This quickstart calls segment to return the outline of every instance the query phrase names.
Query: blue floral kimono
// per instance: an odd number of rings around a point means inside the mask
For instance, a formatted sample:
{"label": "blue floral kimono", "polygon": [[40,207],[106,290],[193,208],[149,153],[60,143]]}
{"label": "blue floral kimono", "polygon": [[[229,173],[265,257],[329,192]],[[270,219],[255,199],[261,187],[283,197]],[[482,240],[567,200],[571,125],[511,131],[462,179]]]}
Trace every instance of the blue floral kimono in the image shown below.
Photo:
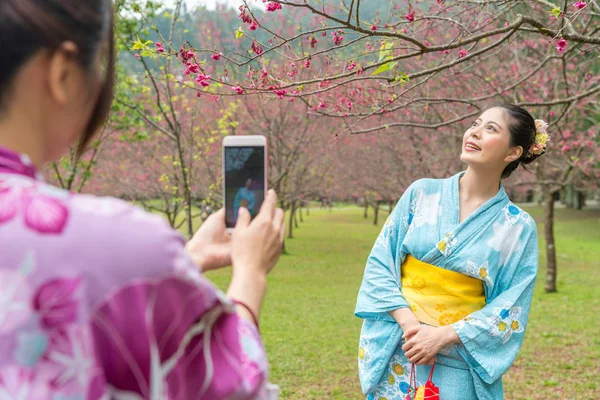
{"label": "blue floral kimono", "polygon": [[238,216],[239,208],[242,206],[246,207],[252,216],[256,215],[255,214],[255,208],[256,198],[255,193],[251,190],[249,190],[245,187],[239,189],[234,200],[235,220],[237,220]]}
{"label": "blue floral kimono", "polygon": [[[403,400],[408,388],[410,365],[400,347],[404,344],[401,326],[389,315],[389,311],[410,306],[401,292],[400,268],[407,254],[429,264],[479,279],[483,282],[486,306],[452,324],[462,344],[452,344],[443,348],[437,357],[433,381],[440,389],[440,399],[503,399],[503,394],[501,377],[513,363],[522,344],[538,268],[538,250],[536,226],[532,218],[509,200],[503,188],[463,222],[459,223],[459,182],[460,174],[444,180],[424,179],[413,183],[404,194],[383,228],[368,259],[354,315],[364,320],[360,338],[358,363],[361,386],[368,399]],[[421,385],[427,377],[430,366],[418,366],[417,379]]]}

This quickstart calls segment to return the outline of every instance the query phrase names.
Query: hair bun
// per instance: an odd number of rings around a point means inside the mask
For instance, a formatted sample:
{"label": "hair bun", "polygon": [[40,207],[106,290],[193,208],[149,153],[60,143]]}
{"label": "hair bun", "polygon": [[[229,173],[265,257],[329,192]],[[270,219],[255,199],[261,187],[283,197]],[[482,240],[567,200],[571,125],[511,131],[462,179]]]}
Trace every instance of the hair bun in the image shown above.
{"label": "hair bun", "polygon": [[521,164],[526,165],[530,164],[534,161],[539,157],[544,154],[546,152],[539,154],[525,154],[521,157],[520,162]]}

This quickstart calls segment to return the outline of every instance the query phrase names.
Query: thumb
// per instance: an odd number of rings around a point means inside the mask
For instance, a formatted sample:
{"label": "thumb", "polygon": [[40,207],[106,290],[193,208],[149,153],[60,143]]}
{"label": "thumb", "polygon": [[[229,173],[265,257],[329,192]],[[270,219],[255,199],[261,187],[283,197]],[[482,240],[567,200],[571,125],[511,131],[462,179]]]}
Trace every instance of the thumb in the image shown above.
{"label": "thumb", "polygon": [[240,207],[238,213],[238,218],[236,224],[236,229],[239,228],[247,228],[251,221],[251,216],[248,210],[244,207]]}
{"label": "thumb", "polygon": [[216,226],[220,224],[224,224],[225,218],[225,211],[223,208],[218,211],[212,214],[204,221],[203,225],[206,225],[211,227]]}

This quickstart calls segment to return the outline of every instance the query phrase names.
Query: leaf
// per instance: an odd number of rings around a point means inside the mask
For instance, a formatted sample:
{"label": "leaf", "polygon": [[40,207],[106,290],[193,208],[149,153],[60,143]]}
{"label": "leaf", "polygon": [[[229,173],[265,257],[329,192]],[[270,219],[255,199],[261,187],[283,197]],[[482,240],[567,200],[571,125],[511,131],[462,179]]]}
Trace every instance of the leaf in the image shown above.
{"label": "leaf", "polygon": [[391,50],[393,46],[394,45],[390,42],[383,42],[380,48],[379,54],[379,58],[378,62],[380,62],[385,59],[391,56]]}
{"label": "leaf", "polygon": [[394,80],[397,82],[402,82],[400,83],[404,84],[410,80],[409,76],[406,73],[402,72],[396,76]]}
{"label": "leaf", "polygon": [[388,71],[394,68],[397,64],[397,62],[389,62],[382,65],[375,71],[371,74],[372,76],[377,75],[386,71]]}
{"label": "leaf", "polygon": [[140,53],[142,57],[153,57],[154,55],[154,53],[148,50],[144,50]]}
{"label": "leaf", "polygon": [[243,37],[244,33],[241,27],[239,27],[235,32],[235,38],[238,40]]}
{"label": "leaf", "polygon": [[145,46],[141,41],[141,40],[138,35],[137,40],[138,41],[135,41],[131,50],[139,50],[144,48]]}
{"label": "leaf", "polygon": [[555,16],[557,19],[560,18],[561,13],[562,13],[560,8],[558,7],[554,7],[550,12],[550,14]]}

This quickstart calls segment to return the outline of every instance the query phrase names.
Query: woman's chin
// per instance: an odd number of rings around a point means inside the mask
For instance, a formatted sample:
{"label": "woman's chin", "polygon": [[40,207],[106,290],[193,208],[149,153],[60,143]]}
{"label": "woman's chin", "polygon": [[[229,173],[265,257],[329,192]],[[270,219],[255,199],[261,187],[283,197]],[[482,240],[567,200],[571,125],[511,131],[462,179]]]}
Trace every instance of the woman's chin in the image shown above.
{"label": "woman's chin", "polygon": [[470,163],[472,160],[472,159],[471,155],[463,151],[460,156],[460,159],[463,163],[470,164]]}
{"label": "woman's chin", "polygon": [[483,160],[480,157],[480,156],[479,152],[471,152],[463,151],[460,156],[460,160],[464,163],[471,165],[472,164],[481,164]]}

